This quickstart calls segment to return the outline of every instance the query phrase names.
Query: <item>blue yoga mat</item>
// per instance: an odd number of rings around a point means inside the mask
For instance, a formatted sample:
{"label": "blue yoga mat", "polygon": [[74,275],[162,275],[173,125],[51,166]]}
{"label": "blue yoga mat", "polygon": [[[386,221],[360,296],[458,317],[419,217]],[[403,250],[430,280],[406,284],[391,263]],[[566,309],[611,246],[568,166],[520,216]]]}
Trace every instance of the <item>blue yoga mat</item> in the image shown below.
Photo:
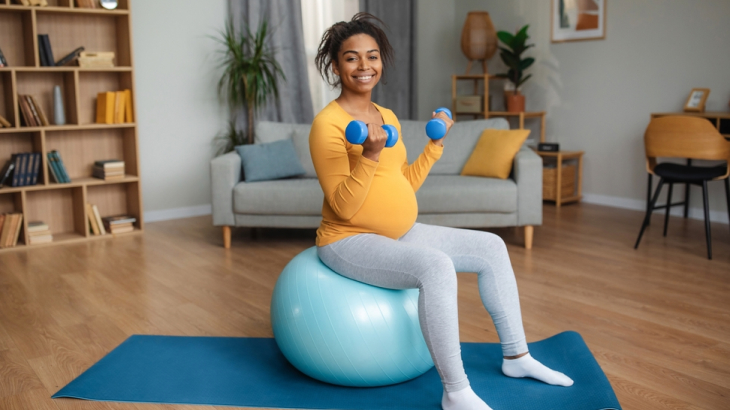
{"label": "blue yoga mat", "polygon": [[[440,409],[442,387],[436,370],[432,369],[420,377],[397,385],[373,388],[351,388],[331,385],[314,380],[301,373],[288,363],[279,350],[274,340],[269,338],[239,338],[155,336],[133,335],[53,396],[103,401],[182,404],[197,404],[279,408],[372,410],[379,409]],[[551,386],[529,379],[512,379],[501,374],[501,354],[500,344],[462,343],[462,355],[473,390],[492,407],[499,410],[553,409],[558,410],[588,410],[621,409],[609,382],[579,334],[574,332],[566,332],[529,345],[532,355],[549,367],[567,373],[576,383],[570,388]]]}

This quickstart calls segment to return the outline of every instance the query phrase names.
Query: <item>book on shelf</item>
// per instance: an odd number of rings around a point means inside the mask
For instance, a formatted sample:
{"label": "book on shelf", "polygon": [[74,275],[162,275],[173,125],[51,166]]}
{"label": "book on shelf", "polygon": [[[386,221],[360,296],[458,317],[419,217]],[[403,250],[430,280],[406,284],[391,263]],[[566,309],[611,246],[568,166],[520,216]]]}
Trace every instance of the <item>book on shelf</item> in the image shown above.
{"label": "book on shelf", "polygon": [[80,54],[85,48],[83,47],[79,47],[73,51],[62,58],[54,65],[59,66],[64,66],[68,65],[77,60]]}
{"label": "book on shelf", "polygon": [[96,122],[100,124],[119,124],[127,122],[133,122],[132,106],[131,101],[131,90],[113,91],[97,93],[97,103]]}
{"label": "book on shelf", "polygon": [[1,49],[0,50],[0,67],[7,67],[8,65],[7,61]]}
{"label": "book on shelf", "polygon": [[10,122],[4,117],[1,114],[0,117],[0,128],[4,127],[7,128],[11,128],[12,126]]}
{"label": "book on shelf", "polygon": [[128,215],[118,215],[116,216],[111,216],[102,218],[104,228],[113,234],[120,233],[132,232],[134,228],[133,224],[136,222],[136,218],[132,216]]}
{"label": "book on shelf", "polygon": [[47,153],[49,165],[49,169],[53,170],[52,171],[53,177],[58,183],[68,183],[72,182],[66,171],[65,167],[61,159],[60,155],[57,150],[53,150]]}
{"label": "book on shelf", "polygon": [[5,248],[16,246],[22,226],[23,213],[10,213],[2,215],[2,232],[0,232],[0,247]]}
{"label": "book on shelf", "polygon": [[50,43],[50,39],[48,34],[38,34],[38,38],[39,54],[41,61],[41,65],[46,67],[51,66],[55,66],[55,60],[53,56],[52,48]]}
{"label": "book on shelf", "polygon": [[14,157],[11,157],[6,163],[0,173],[0,188],[7,186],[12,186],[12,176],[15,168]]}
{"label": "book on shelf", "polygon": [[125,165],[124,161],[118,160],[101,160],[95,162],[92,169],[92,177],[108,180],[123,179],[125,175]]}
{"label": "book on shelf", "polygon": [[33,127],[50,125],[44,111],[41,106],[32,95],[24,95],[18,94],[19,107],[22,115],[23,120],[26,126]]}
{"label": "book on shelf", "polygon": [[28,222],[28,226],[27,230],[28,234],[28,243],[31,245],[45,243],[49,243],[53,241],[53,236],[48,225],[41,221],[34,221],[32,222]]}
{"label": "book on shelf", "polygon": [[105,235],[107,233],[101,217],[97,205],[92,205],[92,208],[94,216],[96,221],[96,225],[97,225],[101,233],[101,235]]}
{"label": "book on shelf", "polygon": [[76,3],[77,7],[82,8],[89,8],[93,9],[97,8],[96,5],[96,0],[76,0]]}
{"label": "book on shelf", "polygon": [[10,160],[11,164],[6,164],[3,169],[2,178],[2,186],[9,185],[15,187],[37,185],[38,176],[40,169],[41,162],[40,153],[15,153]]}
{"label": "book on shelf", "polygon": [[86,213],[89,221],[89,225],[92,235],[100,235],[102,234],[99,228],[92,204],[88,203],[86,205]]}
{"label": "book on shelf", "polygon": [[40,125],[46,126],[50,125],[45,114],[45,113],[40,104],[38,104],[36,99],[31,95],[26,95],[27,99],[29,99],[29,103],[34,109],[34,115],[38,117],[33,117],[38,121]]}
{"label": "book on shelf", "polygon": [[31,110],[27,101],[23,95],[18,94],[18,102],[19,106],[22,116],[23,122],[26,126],[31,127],[36,126]]}

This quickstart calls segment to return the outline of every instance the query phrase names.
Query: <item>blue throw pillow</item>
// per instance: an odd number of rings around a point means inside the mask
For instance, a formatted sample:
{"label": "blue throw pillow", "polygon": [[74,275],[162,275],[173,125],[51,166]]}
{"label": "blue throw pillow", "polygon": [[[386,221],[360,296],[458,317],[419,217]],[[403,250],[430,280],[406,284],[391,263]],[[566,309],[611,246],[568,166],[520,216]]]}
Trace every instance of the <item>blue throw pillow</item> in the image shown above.
{"label": "blue throw pillow", "polygon": [[289,139],[285,139],[268,143],[236,146],[235,148],[242,160],[242,164],[245,182],[249,182],[271,180],[303,175],[305,171],[297,155],[293,142]]}

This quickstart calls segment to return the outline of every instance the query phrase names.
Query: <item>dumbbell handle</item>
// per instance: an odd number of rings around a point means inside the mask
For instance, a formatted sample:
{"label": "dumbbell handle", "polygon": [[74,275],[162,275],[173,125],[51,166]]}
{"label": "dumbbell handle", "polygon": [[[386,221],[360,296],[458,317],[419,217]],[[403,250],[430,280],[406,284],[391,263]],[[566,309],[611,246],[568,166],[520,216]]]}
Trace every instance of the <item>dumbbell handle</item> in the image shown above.
{"label": "dumbbell handle", "polygon": [[[357,120],[352,120],[346,128],[345,133],[347,141],[355,145],[360,145],[365,142],[368,136],[368,130],[367,126],[364,122]],[[395,145],[398,140],[398,130],[392,125],[386,124],[382,126],[387,135],[387,140],[385,146],[389,148]]]}
{"label": "dumbbell handle", "polygon": [[[447,131],[447,127],[445,121],[439,118],[434,118],[429,121],[426,126],[426,133],[428,137],[434,140],[440,139],[444,137]],[[451,112],[448,108],[442,107],[435,110],[436,113],[443,112],[451,119],[454,119]]]}

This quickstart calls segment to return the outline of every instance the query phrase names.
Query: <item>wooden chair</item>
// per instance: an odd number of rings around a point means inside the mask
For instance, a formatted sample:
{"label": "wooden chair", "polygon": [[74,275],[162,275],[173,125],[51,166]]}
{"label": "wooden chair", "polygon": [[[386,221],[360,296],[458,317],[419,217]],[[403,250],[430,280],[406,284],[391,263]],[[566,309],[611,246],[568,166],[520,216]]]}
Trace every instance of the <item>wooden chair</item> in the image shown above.
{"label": "wooden chair", "polygon": [[[724,180],[728,207],[728,213],[730,217],[730,184],[727,179],[730,172],[730,145],[710,122],[703,118],[684,116],[668,116],[653,119],[648,126],[644,135],[648,173],[660,177],[658,185],[650,203],[635,245],[636,249],[649,222],[651,214],[655,209],[666,208],[664,233],[666,237],[670,207],[684,203],[671,204],[673,183],[677,183],[701,185],[703,194],[704,214],[708,259],[712,259],[711,232],[709,217],[707,182],[713,180]],[[686,158],[704,160],[723,160],[727,162],[724,166],[701,167],[671,163],[657,163],[657,158]],[[666,206],[657,207],[656,202],[665,182],[669,185],[668,197]]]}

